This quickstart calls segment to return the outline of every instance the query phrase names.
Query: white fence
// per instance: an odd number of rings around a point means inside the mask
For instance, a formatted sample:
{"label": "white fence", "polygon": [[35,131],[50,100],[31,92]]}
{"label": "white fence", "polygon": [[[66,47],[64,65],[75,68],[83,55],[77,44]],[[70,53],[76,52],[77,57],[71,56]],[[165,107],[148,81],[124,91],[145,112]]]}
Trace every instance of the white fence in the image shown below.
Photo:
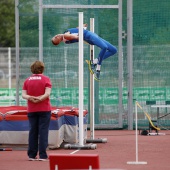
{"label": "white fence", "polygon": [[16,59],[15,54],[15,48],[10,48],[10,47],[8,48],[0,48],[0,88],[8,88],[15,87],[16,69],[15,63]]}

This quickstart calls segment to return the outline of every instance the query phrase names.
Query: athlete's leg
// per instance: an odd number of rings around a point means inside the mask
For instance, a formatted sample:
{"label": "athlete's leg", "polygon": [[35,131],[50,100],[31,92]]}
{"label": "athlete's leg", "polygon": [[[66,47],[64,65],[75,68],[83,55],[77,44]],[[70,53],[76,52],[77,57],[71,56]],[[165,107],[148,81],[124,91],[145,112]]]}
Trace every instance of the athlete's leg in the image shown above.
{"label": "athlete's leg", "polygon": [[103,40],[96,34],[90,33],[90,35],[88,37],[90,42],[94,45],[98,46],[101,50],[98,56],[98,58],[93,61],[92,62],[88,60],[86,61],[89,66],[89,69],[92,75],[93,74],[95,73],[95,68],[97,64],[97,70],[100,70],[100,66],[102,62],[103,58],[104,55],[107,50],[107,46]]}
{"label": "athlete's leg", "polygon": [[[106,41],[98,36],[97,34],[91,34],[89,37],[91,42],[95,45],[99,47],[100,49],[101,47],[101,50],[98,56],[98,63],[92,63],[92,65],[90,61],[88,62],[89,66],[89,69],[91,73],[94,74],[94,78],[98,81],[100,80],[100,69],[102,62],[105,58],[107,58],[112,55],[114,55],[117,51],[115,47],[111,44]],[[95,72],[93,71],[93,72],[90,70],[94,70],[92,68],[92,66],[95,64],[97,64],[97,67]]]}
{"label": "athlete's leg", "polygon": [[103,39],[102,40],[107,44],[107,48],[108,47],[106,52],[105,53],[103,57],[103,60],[115,54],[116,52],[117,54],[117,50],[115,46],[114,46],[110,43]]}
{"label": "athlete's leg", "polygon": [[92,43],[100,48],[101,48],[101,50],[98,56],[98,63],[97,64],[101,65],[103,58],[108,48],[107,43],[106,45],[105,40],[104,42],[102,38],[101,38],[96,34],[91,34],[90,39]]}

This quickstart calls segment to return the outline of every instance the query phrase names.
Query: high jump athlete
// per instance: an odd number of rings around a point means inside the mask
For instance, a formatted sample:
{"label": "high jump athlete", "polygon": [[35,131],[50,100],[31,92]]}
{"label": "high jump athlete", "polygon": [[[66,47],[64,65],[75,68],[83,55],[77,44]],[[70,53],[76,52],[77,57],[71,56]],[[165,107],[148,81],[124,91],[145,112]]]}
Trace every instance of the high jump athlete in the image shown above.
{"label": "high jump athlete", "polygon": [[[99,81],[100,79],[100,73],[102,61],[107,58],[115,54],[117,51],[116,47],[111,44],[105,40],[100,37],[96,34],[86,29],[87,28],[87,24],[84,24],[83,35],[83,40],[89,44],[98,46],[101,50],[97,58],[96,57],[93,61],[89,60],[86,60],[87,63],[89,67],[90,73],[95,75],[94,76],[95,80]],[[78,28],[70,28],[65,31],[64,34],[58,34],[53,37],[52,40],[53,45],[57,45],[61,42],[63,41],[64,43],[69,44],[74,43],[79,41],[79,32]]]}

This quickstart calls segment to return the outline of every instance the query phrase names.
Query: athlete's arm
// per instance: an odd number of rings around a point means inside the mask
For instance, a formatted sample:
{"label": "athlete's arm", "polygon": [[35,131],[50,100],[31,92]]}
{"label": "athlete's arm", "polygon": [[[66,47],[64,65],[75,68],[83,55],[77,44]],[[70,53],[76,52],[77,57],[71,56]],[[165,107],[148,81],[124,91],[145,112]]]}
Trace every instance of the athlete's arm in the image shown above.
{"label": "athlete's arm", "polygon": [[79,37],[78,34],[71,34],[68,32],[64,34],[64,39],[69,40],[78,40]]}
{"label": "athlete's arm", "polygon": [[[83,28],[86,29],[87,29],[88,25],[86,22],[84,25],[83,23]],[[79,28],[78,26],[77,28]]]}

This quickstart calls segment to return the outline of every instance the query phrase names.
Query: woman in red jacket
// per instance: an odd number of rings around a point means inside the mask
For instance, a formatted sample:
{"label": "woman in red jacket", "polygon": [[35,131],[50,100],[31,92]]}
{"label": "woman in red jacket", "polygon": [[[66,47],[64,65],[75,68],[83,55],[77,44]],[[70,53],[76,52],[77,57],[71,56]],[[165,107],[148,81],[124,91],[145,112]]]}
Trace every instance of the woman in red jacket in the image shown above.
{"label": "woman in red jacket", "polygon": [[[49,77],[43,75],[44,69],[44,63],[40,61],[35,61],[31,66],[31,71],[33,74],[24,81],[22,92],[22,97],[27,100],[27,106],[28,116],[30,127],[29,133],[28,150],[27,155],[28,153],[29,160],[39,160],[43,161],[48,160],[48,155],[47,157],[46,149],[48,145],[48,136],[49,128],[51,113],[51,109],[50,98],[49,98],[51,91],[52,85]],[[37,159],[37,156],[39,150],[39,159]]]}

